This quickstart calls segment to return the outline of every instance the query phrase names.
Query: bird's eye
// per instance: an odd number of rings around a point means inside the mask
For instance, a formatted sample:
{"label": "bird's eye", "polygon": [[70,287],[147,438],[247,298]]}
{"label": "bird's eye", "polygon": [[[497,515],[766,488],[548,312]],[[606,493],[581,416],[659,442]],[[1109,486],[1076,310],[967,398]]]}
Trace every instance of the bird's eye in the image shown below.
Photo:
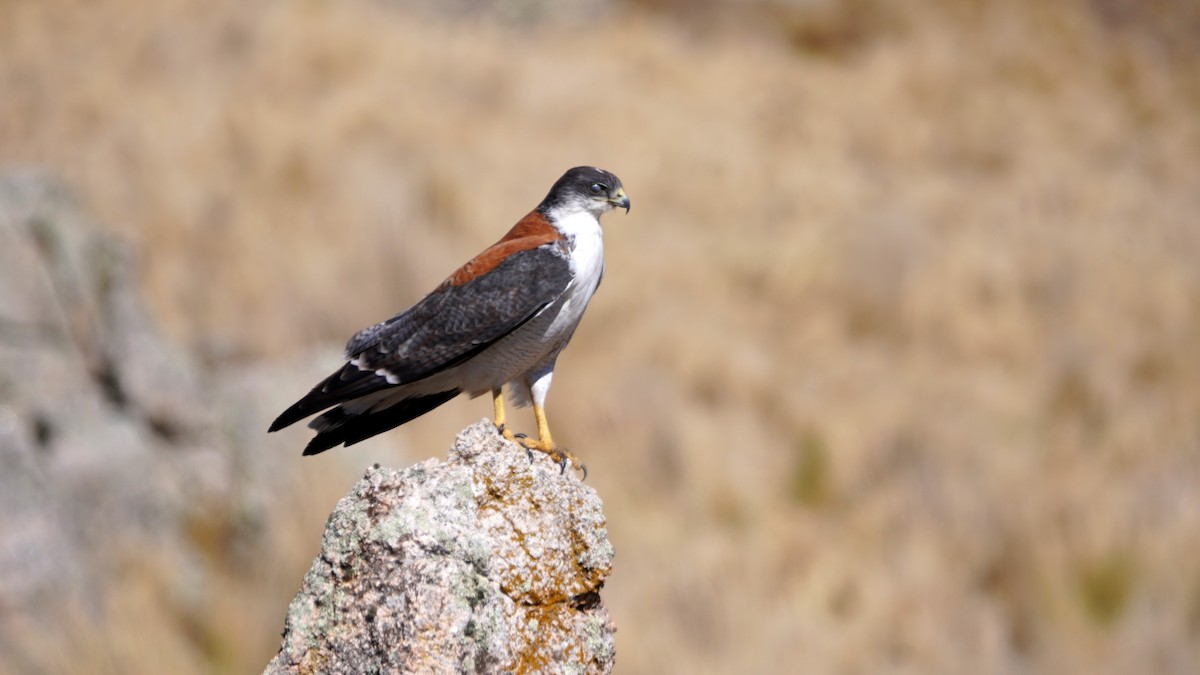
{"label": "bird's eye", "polygon": [[589,189],[594,194],[599,194],[604,188],[603,184],[596,183],[592,183]]}

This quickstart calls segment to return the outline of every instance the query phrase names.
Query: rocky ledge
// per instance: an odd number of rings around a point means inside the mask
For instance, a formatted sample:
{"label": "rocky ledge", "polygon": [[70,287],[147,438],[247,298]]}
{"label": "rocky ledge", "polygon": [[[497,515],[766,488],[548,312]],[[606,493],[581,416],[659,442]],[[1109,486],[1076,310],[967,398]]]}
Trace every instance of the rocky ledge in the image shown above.
{"label": "rocky ledge", "polygon": [[431,459],[403,470],[373,467],[339,503],[328,520],[320,554],[316,557],[288,611],[281,650],[268,666],[266,673],[459,672],[531,672],[608,673],[614,664],[614,627],[599,595],[612,566],[613,548],[609,542],[601,502],[595,491],[542,455],[529,453],[501,437],[486,419],[460,432],[446,462]]}

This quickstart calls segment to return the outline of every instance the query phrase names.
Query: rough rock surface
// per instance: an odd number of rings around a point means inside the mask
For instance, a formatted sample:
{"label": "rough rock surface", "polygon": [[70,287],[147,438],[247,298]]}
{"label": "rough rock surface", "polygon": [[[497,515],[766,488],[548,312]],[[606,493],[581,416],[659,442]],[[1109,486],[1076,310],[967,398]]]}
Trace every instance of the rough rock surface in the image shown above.
{"label": "rough rock surface", "polygon": [[473,672],[535,672],[608,673],[614,664],[614,628],[598,594],[611,569],[613,555],[597,493],[539,453],[531,459],[523,449],[504,440],[486,419],[460,432],[446,463],[433,459],[401,471],[375,467],[339,503],[327,523],[322,546],[288,612],[281,650],[268,666],[266,673]]}

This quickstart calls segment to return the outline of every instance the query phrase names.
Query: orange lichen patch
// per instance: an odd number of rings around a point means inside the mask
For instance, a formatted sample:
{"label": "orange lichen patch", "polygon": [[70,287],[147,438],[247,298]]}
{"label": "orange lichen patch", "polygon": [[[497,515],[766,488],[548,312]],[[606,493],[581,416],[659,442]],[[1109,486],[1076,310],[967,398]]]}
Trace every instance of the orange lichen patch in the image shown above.
{"label": "orange lichen patch", "polygon": [[[518,644],[511,667],[515,673],[532,673],[545,672],[549,664],[547,656],[554,655],[559,664],[585,664],[590,658],[583,644],[563,642],[546,650],[547,645],[542,644],[547,636],[570,634],[573,629],[573,624],[578,620],[577,611],[564,602],[523,607],[524,621],[518,632]],[[555,647],[561,647],[561,651]]]}
{"label": "orange lichen patch", "polygon": [[526,215],[496,243],[473,258],[457,270],[447,279],[447,283],[456,286],[464,284],[489,272],[512,255],[518,252],[532,249],[562,239],[562,234],[539,212],[535,210]]}

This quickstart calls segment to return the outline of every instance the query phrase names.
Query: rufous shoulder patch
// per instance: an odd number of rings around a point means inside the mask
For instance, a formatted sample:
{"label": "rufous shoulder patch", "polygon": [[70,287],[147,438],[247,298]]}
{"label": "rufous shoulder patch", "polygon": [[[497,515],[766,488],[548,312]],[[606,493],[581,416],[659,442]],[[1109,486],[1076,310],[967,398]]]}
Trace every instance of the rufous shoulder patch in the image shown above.
{"label": "rufous shoulder patch", "polygon": [[533,249],[563,239],[562,235],[539,211],[534,210],[522,218],[497,242],[473,258],[449,276],[445,282],[453,286],[460,286],[491,271],[509,257],[518,252]]}

